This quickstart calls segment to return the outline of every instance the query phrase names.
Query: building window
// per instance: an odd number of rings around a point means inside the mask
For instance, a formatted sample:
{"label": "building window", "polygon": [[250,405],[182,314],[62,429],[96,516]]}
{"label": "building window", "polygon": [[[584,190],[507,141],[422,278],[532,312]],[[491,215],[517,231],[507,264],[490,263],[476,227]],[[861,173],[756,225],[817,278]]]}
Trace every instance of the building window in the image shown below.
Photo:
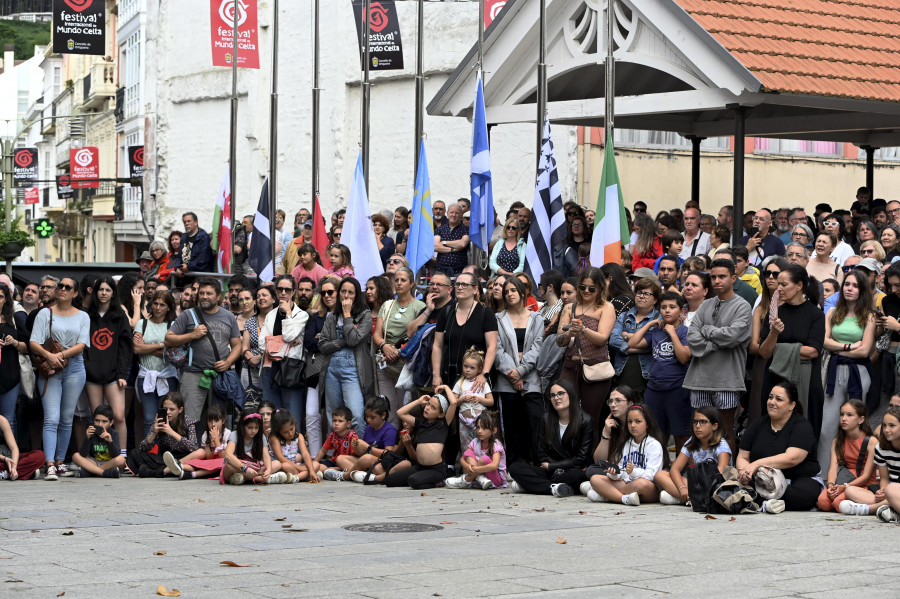
{"label": "building window", "polygon": [[834,158],[843,158],[842,144],[835,142],[764,138],[754,138],[754,153],[767,154],[797,155],[802,156]]}
{"label": "building window", "polygon": [[[614,143],[617,148],[639,148],[673,150],[683,150],[690,151],[692,147],[692,141],[675,132],[625,129],[615,128],[614,133]],[[714,137],[701,140],[701,151],[726,151],[730,149],[729,137]]]}
{"label": "building window", "polygon": [[125,59],[125,102],[124,113],[126,119],[134,117],[140,114],[141,90],[141,76],[142,52],[140,32],[136,32],[127,39],[124,49]]}

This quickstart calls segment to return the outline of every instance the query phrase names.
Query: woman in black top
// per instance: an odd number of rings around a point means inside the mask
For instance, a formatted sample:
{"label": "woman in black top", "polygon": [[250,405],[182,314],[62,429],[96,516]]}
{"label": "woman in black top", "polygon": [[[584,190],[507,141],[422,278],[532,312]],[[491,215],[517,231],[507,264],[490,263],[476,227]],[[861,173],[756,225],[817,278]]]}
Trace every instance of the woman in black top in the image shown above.
{"label": "woman in black top", "polygon": [[[773,385],[784,377],[770,371],[776,347],[781,344],[801,343],[799,355],[801,362],[810,362],[810,370],[806,406],[813,428],[820,424],[824,397],[821,373],[821,356],[825,335],[825,316],[818,306],[818,283],[814,277],[810,277],[804,268],[798,265],[787,264],[777,278],[781,304],[777,308],[777,318],[772,325],[767,313],[763,319],[760,338],[759,353],[760,358],[767,360],[762,389],[762,397],[767,399]],[[802,396],[799,403],[804,403]]]}
{"label": "woman in black top", "polygon": [[889,347],[887,351],[882,352],[880,362],[882,386],[881,391],[889,397],[897,390],[896,359],[896,353],[897,347],[900,342],[900,265],[893,264],[884,272],[885,290],[887,294],[882,300],[883,316],[878,317],[877,324],[885,330],[890,332]]}
{"label": "woman in black top", "polygon": [[13,300],[9,288],[4,284],[0,284],[0,414],[8,420],[14,434],[16,427],[15,413],[17,400],[20,388],[21,373],[19,365],[18,354],[27,352],[27,344],[29,337],[23,325],[14,317],[13,308]]}
{"label": "woman in black top", "polygon": [[615,309],[616,317],[634,307],[635,307],[634,294],[623,267],[616,263],[607,263],[600,267],[600,270],[606,278],[607,287],[606,292],[607,296]]}
{"label": "woman in black top", "polygon": [[456,301],[452,308],[445,311],[436,322],[432,355],[432,375],[434,388],[444,383],[452,387],[462,374],[462,360],[465,353],[472,347],[485,352],[483,373],[476,377],[476,384],[473,390],[477,392],[481,391],[493,366],[497,351],[498,335],[498,327],[495,315],[486,307],[475,300],[478,282],[476,276],[470,273],[462,273],[457,278],[454,284],[456,292]]}
{"label": "woman in black top", "polygon": [[751,484],[760,465],[780,469],[790,483],[781,499],[764,501],[763,510],[774,514],[784,510],[806,511],[813,508],[823,485],[818,477],[819,465],[816,455],[816,441],[812,425],[802,414],[802,407],[798,401],[796,386],[785,380],[773,386],[767,401],[767,414],[752,423],[743,433],[736,463],[739,473],[739,481],[743,484]]}
{"label": "woman in black top", "polygon": [[538,427],[538,436],[536,466],[522,462],[516,462],[508,465],[509,474],[514,480],[509,489],[516,493],[549,494],[559,497],[572,496],[586,479],[584,469],[590,462],[590,454],[593,441],[593,428],[590,416],[582,411],[576,388],[571,382],[561,379],[549,387],[549,397],[552,409],[548,410],[542,427]]}

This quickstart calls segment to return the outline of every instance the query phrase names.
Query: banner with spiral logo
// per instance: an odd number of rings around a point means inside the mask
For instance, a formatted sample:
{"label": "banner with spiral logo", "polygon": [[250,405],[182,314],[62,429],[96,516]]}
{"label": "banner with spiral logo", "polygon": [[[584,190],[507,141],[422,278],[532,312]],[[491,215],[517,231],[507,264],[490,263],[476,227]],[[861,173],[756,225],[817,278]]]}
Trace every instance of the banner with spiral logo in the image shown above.
{"label": "banner with spiral logo", "polygon": [[237,11],[238,47],[237,56],[237,68],[259,69],[258,16],[257,0],[210,0],[211,39],[213,66],[231,67],[233,59],[233,35],[235,11]]}
{"label": "banner with spiral logo", "polygon": [[53,0],[53,52],[60,54],[107,55],[105,40],[106,14],[106,0]]}
{"label": "banner with spiral logo", "polygon": [[70,148],[70,176],[73,188],[98,188],[100,176],[99,165],[99,149],[96,147]]}
{"label": "banner with spiral logo", "polygon": [[31,187],[34,180],[38,180],[38,152],[36,148],[19,148],[14,151],[13,160],[14,163],[13,178],[16,188],[20,188]]}
{"label": "banner with spiral logo", "polygon": [[130,171],[131,179],[142,179],[144,171],[144,146],[129,146],[128,151]]}
{"label": "banner with spiral logo", "polygon": [[[402,45],[397,9],[393,0],[371,1],[369,15],[365,20],[368,24],[370,55],[370,70],[400,70],[404,69]],[[364,58],[364,40],[363,36],[364,6],[363,0],[353,0],[353,8],[357,30],[357,36],[360,46],[361,62]]]}

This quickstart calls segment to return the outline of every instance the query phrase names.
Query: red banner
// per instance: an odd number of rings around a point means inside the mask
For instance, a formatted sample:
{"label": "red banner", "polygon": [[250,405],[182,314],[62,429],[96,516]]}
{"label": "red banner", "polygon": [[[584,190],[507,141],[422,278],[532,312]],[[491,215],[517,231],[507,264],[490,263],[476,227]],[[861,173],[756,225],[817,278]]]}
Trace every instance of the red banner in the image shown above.
{"label": "red banner", "polygon": [[259,69],[258,23],[257,0],[210,0],[212,57],[214,66],[232,67],[233,31],[235,10],[237,10],[238,24],[238,38],[237,67]]}
{"label": "red banner", "polygon": [[82,147],[84,148],[70,149],[70,170],[72,185],[73,188],[98,188],[100,175],[99,166],[99,151],[97,147]]}
{"label": "red banner", "polygon": [[38,204],[39,202],[39,190],[33,187],[25,190],[25,205]]}
{"label": "red banner", "polygon": [[485,20],[484,25],[485,29],[489,26],[498,15],[502,8],[507,4],[508,0],[485,0],[484,18]]}

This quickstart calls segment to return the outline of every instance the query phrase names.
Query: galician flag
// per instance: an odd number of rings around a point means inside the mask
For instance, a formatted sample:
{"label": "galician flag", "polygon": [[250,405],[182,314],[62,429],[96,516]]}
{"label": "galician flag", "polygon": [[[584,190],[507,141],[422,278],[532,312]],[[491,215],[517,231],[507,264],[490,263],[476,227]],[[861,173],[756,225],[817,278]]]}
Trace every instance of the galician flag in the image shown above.
{"label": "galician flag", "polygon": [[219,273],[231,273],[231,265],[233,245],[232,240],[231,203],[230,173],[226,170],[216,202],[211,231],[211,247],[217,257],[217,269]]}
{"label": "galician flag", "polygon": [[623,197],[615,160],[612,136],[607,134],[600,188],[596,208],[595,224],[591,249],[590,262],[592,266],[598,267],[611,262],[621,264],[623,240],[629,240],[629,235]]}

